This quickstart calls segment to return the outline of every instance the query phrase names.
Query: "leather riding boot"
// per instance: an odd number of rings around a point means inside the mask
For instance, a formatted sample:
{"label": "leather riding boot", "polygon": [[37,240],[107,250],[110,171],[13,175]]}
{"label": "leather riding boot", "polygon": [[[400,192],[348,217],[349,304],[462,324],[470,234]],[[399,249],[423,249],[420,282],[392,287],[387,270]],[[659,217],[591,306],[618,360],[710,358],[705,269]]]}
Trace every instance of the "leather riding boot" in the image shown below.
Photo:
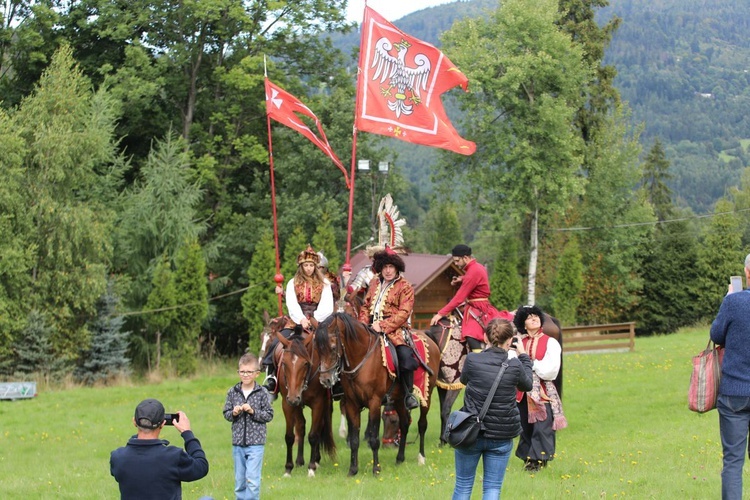
{"label": "leather riding boot", "polygon": [[277,379],[275,375],[275,369],[274,365],[267,365],[266,370],[266,374],[263,386],[267,389],[270,394],[274,395],[277,387]]}
{"label": "leather riding boot", "polygon": [[413,393],[413,385],[414,375],[413,371],[403,371],[401,374],[402,383],[404,388],[405,394],[405,405],[407,410],[411,410],[419,407],[419,403],[416,397]]}

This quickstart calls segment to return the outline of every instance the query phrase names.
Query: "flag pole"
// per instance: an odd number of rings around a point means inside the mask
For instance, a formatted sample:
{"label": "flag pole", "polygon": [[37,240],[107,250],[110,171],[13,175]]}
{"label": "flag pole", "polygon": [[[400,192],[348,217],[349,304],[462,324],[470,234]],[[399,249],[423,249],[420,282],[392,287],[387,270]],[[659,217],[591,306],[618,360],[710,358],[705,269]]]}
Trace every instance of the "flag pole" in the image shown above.
{"label": "flag pole", "polygon": [[[347,242],[345,263],[342,267],[343,275],[343,286],[345,289],[352,270],[350,262],[351,245],[353,218],[353,211],[355,187],[355,177],[357,161],[356,153],[357,139],[357,133],[356,120],[359,115],[360,109],[360,92],[361,84],[363,55],[362,44],[360,40],[360,50],[357,71],[357,83],[355,91],[355,118],[352,130],[352,145],[349,201]],[[364,22],[364,13],[367,7],[367,0],[365,0],[363,15],[363,21],[360,26],[363,35],[366,28]]]}
{"label": "flag pole", "polygon": [[[284,278],[280,270],[280,260],[278,230],[275,191],[274,164],[274,160],[272,148],[271,119],[267,111],[266,115],[267,123],[269,153],[270,175],[272,211],[275,252],[275,273],[274,280],[276,284],[276,290],[282,287]],[[283,316],[282,299],[282,294],[277,292],[278,316]],[[266,58],[264,54],[264,85],[268,81],[267,77]],[[266,99],[266,107],[268,105]]]}

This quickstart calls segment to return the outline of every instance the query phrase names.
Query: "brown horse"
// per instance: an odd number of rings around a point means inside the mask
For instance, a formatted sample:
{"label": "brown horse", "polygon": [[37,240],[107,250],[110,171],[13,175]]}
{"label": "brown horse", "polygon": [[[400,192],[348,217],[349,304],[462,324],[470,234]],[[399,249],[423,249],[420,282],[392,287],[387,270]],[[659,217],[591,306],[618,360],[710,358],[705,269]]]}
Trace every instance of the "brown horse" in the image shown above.
{"label": "brown horse", "polygon": [[[460,333],[461,323],[459,317],[453,315],[448,318],[444,317],[434,326],[424,332],[438,345],[441,354],[440,367],[437,379],[438,394],[440,402],[441,420],[440,445],[446,444],[444,437],[445,426],[453,406],[463,387],[460,381],[461,370],[467,353],[466,344],[460,340]],[[398,415],[387,409],[384,418],[383,442],[398,444],[400,440]],[[545,313],[543,321],[543,331],[548,335],[556,339],[562,347],[562,329],[557,319]],[[558,377],[554,381],[562,398],[562,359]]]}
{"label": "brown horse", "polygon": [[[362,408],[368,408],[370,414],[364,436],[373,452],[373,474],[381,472],[378,454],[380,444],[379,433],[382,404],[387,395],[395,399],[395,409],[399,416],[401,434],[404,438],[400,444],[396,459],[397,465],[405,460],[405,439],[408,432],[409,412],[405,407],[403,390],[400,384],[390,379],[387,368],[383,366],[381,350],[382,336],[347,314],[335,313],[318,326],[316,333],[316,346],[321,357],[320,380],[327,387],[332,387],[340,378],[344,394],[345,408],[349,430],[349,445],[351,449],[351,460],[348,474],[352,476],[358,473],[359,434]],[[426,361],[433,373],[429,378],[429,387],[425,394],[426,404],[421,405],[418,426],[420,437],[420,448],[419,463],[425,462],[424,437],[427,427],[427,413],[429,409],[431,390],[434,386],[439,360],[439,352],[434,342],[426,336],[421,336],[425,343],[427,355]]]}
{"label": "brown horse", "polygon": [[287,339],[280,332],[287,320],[286,316],[269,321],[270,330],[279,340],[277,366],[277,375],[280,392],[282,396],[282,407],[286,423],[285,441],[287,449],[285,476],[290,476],[295,463],[292,459],[294,442],[299,446],[295,465],[300,466],[304,465],[304,440],[306,429],[306,422],[303,411],[304,406],[310,407],[312,420],[308,437],[310,448],[310,459],[308,463],[308,476],[313,477],[321,459],[321,445],[332,460],[336,458],[336,448],[332,430],[332,403],[327,389],[321,385],[319,374],[319,357],[315,348],[312,334],[301,335],[295,333]]}

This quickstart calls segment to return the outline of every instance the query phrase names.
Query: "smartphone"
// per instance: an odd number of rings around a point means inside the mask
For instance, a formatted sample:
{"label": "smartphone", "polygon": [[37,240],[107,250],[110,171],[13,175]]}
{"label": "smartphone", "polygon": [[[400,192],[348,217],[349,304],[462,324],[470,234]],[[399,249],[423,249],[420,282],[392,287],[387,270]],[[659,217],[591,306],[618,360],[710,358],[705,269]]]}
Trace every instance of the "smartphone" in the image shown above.
{"label": "smartphone", "polygon": [[742,277],[740,276],[732,276],[730,279],[732,293],[739,292],[743,290],[743,284]]}

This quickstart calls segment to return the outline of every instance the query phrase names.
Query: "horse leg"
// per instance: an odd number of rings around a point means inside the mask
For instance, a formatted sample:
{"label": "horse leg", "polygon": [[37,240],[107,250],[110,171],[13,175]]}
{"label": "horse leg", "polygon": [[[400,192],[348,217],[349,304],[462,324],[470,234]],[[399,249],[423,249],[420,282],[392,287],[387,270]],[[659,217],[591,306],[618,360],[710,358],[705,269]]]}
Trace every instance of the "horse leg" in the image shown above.
{"label": "horse leg", "polygon": [[353,409],[354,404],[350,403],[346,408],[347,417],[347,421],[349,432],[348,441],[350,448],[350,466],[348,476],[355,476],[358,472],[358,453],[360,434],[361,409]]}
{"label": "horse leg", "polygon": [[426,430],[428,426],[427,415],[429,411],[430,405],[430,401],[428,398],[427,406],[420,406],[420,416],[418,421],[419,443],[419,452],[418,461],[419,465],[425,465],[426,460],[425,455],[425,448],[424,450]]}
{"label": "horse leg", "polygon": [[379,435],[381,415],[381,402],[379,398],[377,400],[370,403],[369,407],[368,424],[366,429],[365,436],[372,451],[373,455],[373,474],[379,474],[381,470],[379,459],[379,452],[380,442]]}
{"label": "horse leg", "polygon": [[308,439],[310,447],[310,459],[308,465],[308,477],[315,477],[315,472],[321,459],[320,450],[320,431],[322,416],[321,412],[325,410],[317,400],[311,407],[311,411],[312,421],[310,431],[308,435]]}
{"label": "horse leg", "polygon": [[[341,414],[339,430],[339,436],[346,439],[347,437],[347,430],[346,415],[344,403],[343,398],[340,402],[340,410]],[[347,442],[348,444],[348,439]]]}
{"label": "horse leg", "polygon": [[399,422],[400,438],[396,460],[396,465],[403,463],[405,459],[405,449],[410,421],[410,416],[408,411],[405,406],[403,397],[397,397],[394,405],[399,417]]}
{"label": "horse leg", "polygon": [[306,431],[306,419],[305,419],[302,405],[295,408],[297,413],[296,422],[296,432],[298,443],[296,465],[301,467],[305,464],[304,457],[304,446]]}
{"label": "horse leg", "polygon": [[441,423],[440,438],[440,447],[447,443],[444,439],[444,434],[448,419],[452,410],[453,405],[460,394],[460,390],[449,390],[438,388],[440,399]]}
{"label": "horse leg", "polygon": [[293,407],[286,402],[286,398],[282,398],[282,408],[284,413],[286,424],[285,436],[286,452],[285,477],[290,477],[294,466],[292,458],[293,449],[295,438],[296,413]]}

